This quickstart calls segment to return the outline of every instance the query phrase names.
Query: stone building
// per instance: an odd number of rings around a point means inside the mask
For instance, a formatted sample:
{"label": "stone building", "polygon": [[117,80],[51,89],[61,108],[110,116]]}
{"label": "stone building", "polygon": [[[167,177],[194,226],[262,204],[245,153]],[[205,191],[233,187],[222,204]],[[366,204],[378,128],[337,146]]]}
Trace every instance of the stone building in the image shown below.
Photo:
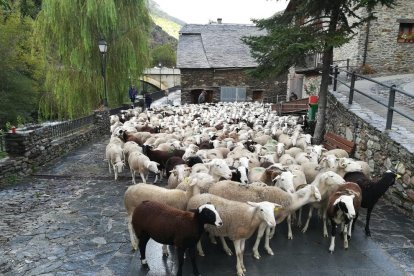
{"label": "stone building", "polygon": [[[334,60],[344,60],[349,58],[352,65],[359,67],[365,66],[365,73],[377,72],[378,73],[395,73],[414,72],[414,4],[412,0],[397,0],[396,5],[392,8],[388,8],[384,6],[377,6],[373,11],[375,19],[360,27],[355,36],[351,41],[340,48],[334,50]],[[359,15],[365,18],[368,14],[366,10],[361,10]]]}
{"label": "stone building", "polygon": [[250,53],[250,48],[242,42],[241,38],[245,36],[254,36],[264,34],[253,25],[231,24],[223,24],[220,19],[217,23],[212,23],[205,25],[188,24],[183,27],[180,32],[177,53],[177,66],[181,71],[181,103],[197,103],[198,97],[202,90],[207,90],[206,102],[231,101],[244,101],[248,100],[259,101],[263,100],[274,101],[281,96],[286,94],[286,75],[270,79],[257,79],[250,76],[247,72],[259,65]]}

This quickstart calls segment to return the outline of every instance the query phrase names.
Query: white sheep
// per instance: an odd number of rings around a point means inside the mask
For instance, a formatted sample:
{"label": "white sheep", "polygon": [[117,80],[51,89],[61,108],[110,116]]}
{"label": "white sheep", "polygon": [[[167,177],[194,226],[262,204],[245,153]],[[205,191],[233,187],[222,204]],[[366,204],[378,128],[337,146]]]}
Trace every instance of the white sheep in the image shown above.
{"label": "white sheep", "polygon": [[128,160],[128,164],[129,164],[132,177],[132,180],[133,184],[136,184],[135,177],[135,172],[139,172],[140,175],[143,182],[146,183],[147,178],[149,172],[152,172],[156,174],[155,178],[154,183],[156,183],[158,179],[158,175],[160,172],[158,169],[158,163],[150,160],[148,157],[141,153],[137,151],[130,153]]}
{"label": "white sheep", "polygon": [[118,177],[118,173],[122,173],[123,169],[125,165],[124,161],[124,156],[123,151],[120,145],[118,144],[109,143],[106,147],[106,158],[108,162],[109,172],[110,174],[111,172],[111,167],[113,168],[115,177],[116,181]]}
{"label": "white sheep", "polygon": [[[209,202],[214,205],[223,222],[223,227],[215,229],[208,226],[205,227],[209,233],[220,237],[223,241],[225,236],[226,237],[233,241],[236,253],[237,261],[236,267],[238,276],[242,276],[246,270],[243,260],[245,241],[253,235],[257,228],[262,225],[271,227],[275,227],[274,209],[280,205],[269,202],[249,202],[245,203],[229,200],[210,194],[199,194],[191,198],[188,203],[187,209],[193,209],[201,205],[202,202]],[[205,255],[201,247],[201,243],[199,242],[197,247],[200,255]]]}

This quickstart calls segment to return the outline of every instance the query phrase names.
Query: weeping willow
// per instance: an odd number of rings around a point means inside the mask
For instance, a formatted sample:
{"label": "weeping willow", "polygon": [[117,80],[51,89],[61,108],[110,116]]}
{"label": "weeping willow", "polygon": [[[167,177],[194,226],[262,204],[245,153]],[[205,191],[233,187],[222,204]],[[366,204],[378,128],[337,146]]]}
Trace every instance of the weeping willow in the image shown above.
{"label": "weeping willow", "polygon": [[36,20],[35,36],[44,51],[43,54],[48,63],[45,85],[48,92],[44,94],[40,100],[40,111],[46,117],[71,118],[86,114],[100,106],[103,96],[104,84],[101,72],[101,55],[98,48],[98,41],[104,39],[108,44],[108,51],[106,55],[106,66],[107,90],[109,106],[118,106],[126,99],[128,85],[131,77],[136,78],[141,75],[149,60],[148,39],[150,24],[150,17],[144,0],[43,0],[42,9]]}

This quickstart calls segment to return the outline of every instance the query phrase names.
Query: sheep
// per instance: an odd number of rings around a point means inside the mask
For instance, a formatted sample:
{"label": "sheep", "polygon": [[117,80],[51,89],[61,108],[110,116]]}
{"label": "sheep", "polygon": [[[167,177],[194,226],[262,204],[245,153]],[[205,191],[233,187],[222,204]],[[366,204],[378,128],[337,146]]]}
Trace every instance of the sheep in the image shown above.
{"label": "sheep", "polygon": [[207,173],[203,172],[198,172],[200,173],[196,173],[192,174],[187,178],[180,183],[178,185],[176,188],[185,191],[187,191],[190,183],[195,179],[197,180],[197,185],[199,188],[200,193],[208,193],[209,188],[216,182],[212,176]]}
{"label": "sheep", "polygon": [[246,185],[249,183],[248,174],[248,168],[247,168],[243,166],[240,166],[236,168],[234,167],[228,167],[230,168],[232,172],[232,176],[231,180],[234,181],[239,182],[245,185]]}
{"label": "sheep", "polygon": [[136,142],[132,141],[129,141],[124,144],[123,151],[125,159],[126,160],[128,160],[129,156],[130,153],[136,151],[142,153],[142,149]]}
{"label": "sheep", "polygon": [[287,165],[296,164],[296,161],[295,160],[291,155],[287,154],[283,154],[279,159],[279,163],[284,164],[282,165]]}
{"label": "sheep", "polygon": [[169,177],[171,173],[171,172],[175,167],[176,166],[181,164],[185,164],[185,162],[181,157],[173,156],[167,160],[165,164],[166,176]]}
{"label": "sheep", "polygon": [[312,212],[313,208],[321,209],[322,214],[323,218],[323,236],[328,237],[326,222],[326,213],[327,201],[329,197],[339,185],[345,184],[345,180],[340,176],[334,172],[330,171],[319,174],[313,182],[308,186],[314,186],[318,188],[320,192],[321,196],[321,202],[316,202],[310,205],[308,216],[306,223],[302,230],[302,234],[306,232],[308,228],[310,220],[312,216]]}
{"label": "sheep", "polygon": [[160,175],[160,180],[162,180],[163,172],[165,169],[166,163],[168,159],[174,156],[180,157],[181,158],[184,153],[185,152],[181,150],[167,151],[153,150],[152,151],[151,146],[145,145],[147,146],[143,146],[143,152],[148,156],[151,161],[153,161],[157,162],[162,173]]}
{"label": "sheep", "polygon": [[259,181],[264,183],[268,185],[273,185],[273,181],[283,170],[278,167],[274,167],[273,166],[266,168],[258,167],[252,168],[249,172],[248,178],[250,183]]}
{"label": "sheep", "polygon": [[334,252],[335,244],[336,229],[338,224],[343,224],[344,226],[343,230],[344,244],[344,248],[347,249],[348,247],[348,240],[351,236],[353,222],[357,216],[360,205],[361,207],[362,193],[361,189],[356,183],[348,182],[338,187],[336,191],[329,197],[327,211],[327,215],[331,222],[331,241],[329,249],[330,254]]}
{"label": "sheep", "polygon": [[192,167],[196,164],[201,163],[203,163],[202,159],[198,156],[192,156],[185,158],[184,159],[184,155],[183,158],[188,166],[191,167]]}
{"label": "sheep", "polygon": [[[276,225],[274,214],[274,209],[280,205],[266,201],[258,203],[250,202],[244,203],[225,199],[215,195],[209,194],[199,194],[191,198],[188,203],[187,209],[191,209],[202,204],[210,202],[215,206],[223,221],[223,226],[220,228],[214,228],[207,225],[206,228],[208,232],[216,236],[219,236],[223,241],[225,236],[226,237],[233,241],[236,253],[237,261],[236,267],[238,276],[242,276],[246,270],[243,260],[244,248],[246,239],[250,238],[259,226],[263,225],[273,227]],[[205,255],[201,247],[201,243],[199,242],[197,247],[200,255]]]}
{"label": "sheep", "polygon": [[106,158],[108,162],[109,169],[109,173],[111,173],[111,165],[114,171],[115,181],[118,177],[118,173],[122,173],[123,169],[125,165],[124,160],[123,162],[124,156],[123,151],[120,145],[116,144],[110,143],[106,146]]}
{"label": "sheep", "polygon": [[[280,222],[286,217],[288,213],[296,210],[307,203],[320,201],[321,197],[318,187],[309,185],[293,194],[290,194],[277,187],[251,184],[246,187],[237,182],[229,181],[221,181],[212,185],[209,190],[209,193],[214,194],[229,199],[243,202],[248,201],[258,202],[263,201],[267,201],[282,205],[282,207],[288,210],[288,212],[285,217],[281,217]],[[254,258],[259,259],[260,255],[258,251],[258,246],[266,228],[264,227],[259,229],[256,241],[253,247],[253,254]],[[270,233],[270,229],[266,229],[265,249],[269,255],[275,255],[269,245]],[[225,251],[229,254],[230,252]]]}
{"label": "sheep", "polygon": [[290,155],[294,158],[295,158],[297,154],[303,152],[303,149],[302,149],[298,147],[292,147],[290,148],[285,150],[285,153]]}
{"label": "sheep", "polygon": [[[345,174],[344,179],[349,182],[353,182],[358,184],[362,191],[362,199],[361,208],[367,208],[366,222],[365,231],[366,236],[371,236],[370,227],[369,228],[370,218],[371,214],[374,207],[378,200],[383,196],[390,186],[394,184],[396,179],[398,179],[402,176],[391,170],[387,170],[383,175],[382,178],[375,182],[371,180],[361,172],[349,172]],[[358,216],[356,216],[355,221],[357,220]]]}
{"label": "sheep", "polygon": [[203,164],[206,165],[209,170],[209,174],[213,176],[216,181],[217,181],[222,177],[226,179],[231,179],[232,175],[232,173],[229,167],[223,159],[213,159],[208,163]]}
{"label": "sheep", "polygon": [[176,165],[173,170],[170,171],[170,175],[168,179],[167,186],[167,188],[172,189],[176,188],[179,183],[183,181],[185,177],[188,177],[191,173],[191,168],[190,168],[185,164],[178,164],[180,165]]}
{"label": "sheep", "polygon": [[[130,235],[131,241],[132,246],[134,250],[137,250],[138,244],[133,234],[132,225],[132,215],[135,208],[141,203],[146,200],[154,201],[166,204],[172,207],[182,210],[186,209],[188,200],[195,194],[199,194],[199,188],[197,185],[197,179],[193,179],[191,183],[189,184],[190,188],[186,191],[179,190],[175,189],[168,189],[156,186],[149,184],[141,183],[129,186],[124,195],[124,205],[127,212],[128,218],[128,227]],[[168,254],[166,251],[166,247],[163,247],[163,253]]]}
{"label": "sheep", "polygon": [[337,157],[338,158],[349,158],[349,155],[345,150],[341,149],[334,149],[330,150],[323,150],[322,156],[333,155]]}
{"label": "sheep", "polygon": [[157,162],[151,161],[148,157],[141,153],[137,151],[136,151],[129,154],[128,163],[129,164],[132,177],[132,180],[133,184],[136,184],[135,177],[135,172],[139,172],[140,175],[143,182],[146,183],[147,178],[150,171],[156,174],[156,176],[154,182],[155,184],[157,181],[159,172],[158,167],[159,164]]}
{"label": "sheep", "polygon": [[158,202],[149,201],[145,201],[138,205],[135,209],[132,216],[132,224],[136,237],[139,241],[140,259],[143,266],[148,267],[146,256],[146,245],[150,238],[159,243],[177,246],[178,252],[178,270],[177,275],[181,276],[185,250],[189,249],[190,258],[192,263],[193,271],[194,275],[200,275],[196,263],[196,245],[204,231],[205,225],[212,225],[216,227],[220,227],[224,224],[213,204],[203,204],[194,210],[188,211],[183,211]]}
{"label": "sheep", "polygon": [[[274,179],[275,183],[275,186],[280,188],[289,193],[292,194],[295,192],[295,188],[293,182],[294,177],[293,173],[289,171],[284,171],[286,172],[283,172]],[[293,239],[293,236],[291,226],[291,214],[289,214],[287,218],[288,232],[288,239]]]}

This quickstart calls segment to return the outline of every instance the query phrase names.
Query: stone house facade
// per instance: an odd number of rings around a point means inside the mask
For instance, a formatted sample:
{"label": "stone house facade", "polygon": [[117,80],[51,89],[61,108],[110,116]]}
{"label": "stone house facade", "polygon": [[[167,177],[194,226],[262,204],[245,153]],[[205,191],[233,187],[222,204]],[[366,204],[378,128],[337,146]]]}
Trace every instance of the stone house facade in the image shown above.
{"label": "stone house facade", "polygon": [[[370,67],[375,73],[414,73],[414,5],[412,0],[397,0],[396,5],[392,8],[388,8],[384,6],[377,6],[373,11],[375,19],[360,27],[355,36],[350,42],[339,48],[335,49],[334,56],[334,60],[341,60],[350,59],[351,65],[359,67],[365,65]],[[364,17],[368,14],[366,10],[361,10],[359,16]]]}
{"label": "stone house facade", "polygon": [[264,34],[253,25],[237,24],[226,24],[220,22],[204,25],[190,24],[183,27],[180,32],[177,53],[177,66],[181,71],[181,103],[197,103],[198,97],[202,90],[207,90],[206,102],[231,101],[270,101],[274,102],[285,97],[286,91],[286,75],[277,78],[259,79],[250,76],[249,71],[258,65],[251,55],[249,47],[242,42],[241,38],[245,36],[254,36]]}

